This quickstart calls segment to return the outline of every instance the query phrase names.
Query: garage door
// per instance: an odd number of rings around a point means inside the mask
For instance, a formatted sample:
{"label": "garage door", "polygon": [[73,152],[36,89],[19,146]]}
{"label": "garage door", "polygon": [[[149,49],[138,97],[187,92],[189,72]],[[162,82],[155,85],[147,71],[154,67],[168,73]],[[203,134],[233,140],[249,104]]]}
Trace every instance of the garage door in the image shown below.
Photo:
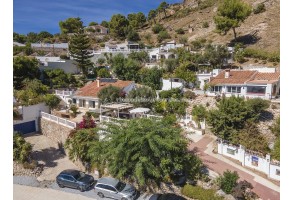
{"label": "garage door", "polygon": [[19,124],[15,124],[14,127],[14,131],[16,131],[20,132],[24,134],[35,132],[36,132],[36,130],[35,121],[30,121],[28,122],[27,122]]}

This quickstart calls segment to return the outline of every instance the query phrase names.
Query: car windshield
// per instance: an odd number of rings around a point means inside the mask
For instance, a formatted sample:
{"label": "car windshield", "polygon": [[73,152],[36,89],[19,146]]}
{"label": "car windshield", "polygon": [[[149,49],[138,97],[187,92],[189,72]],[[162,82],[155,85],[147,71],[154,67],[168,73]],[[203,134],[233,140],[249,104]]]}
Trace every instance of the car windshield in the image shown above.
{"label": "car windshield", "polygon": [[80,172],[76,174],[75,173],[74,177],[76,180],[80,180],[81,179],[85,176],[85,173],[81,172]]}
{"label": "car windshield", "polygon": [[121,192],[124,188],[125,188],[126,184],[122,182],[118,182],[117,186],[116,184],[116,189]]}

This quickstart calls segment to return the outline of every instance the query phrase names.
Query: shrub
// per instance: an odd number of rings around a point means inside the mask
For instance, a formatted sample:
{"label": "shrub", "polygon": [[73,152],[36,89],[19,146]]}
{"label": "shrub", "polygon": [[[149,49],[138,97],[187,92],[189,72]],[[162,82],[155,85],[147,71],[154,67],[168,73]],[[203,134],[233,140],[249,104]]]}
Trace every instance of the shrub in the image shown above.
{"label": "shrub", "polygon": [[222,176],[218,177],[218,180],[219,186],[225,193],[230,194],[232,193],[233,188],[237,185],[237,181],[239,178],[239,176],[237,172],[236,171],[232,172],[228,170],[226,170],[223,174]]}
{"label": "shrub", "polygon": [[[253,192],[249,190],[253,189],[253,187],[251,183],[250,183],[245,180],[244,181],[240,181],[233,190],[232,193],[233,196],[237,199],[256,199],[258,196]],[[249,197],[251,198],[248,198]]]}
{"label": "shrub", "polygon": [[160,24],[155,24],[152,28],[152,30],[154,34],[158,34],[160,32],[165,30],[165,28]]}
{"label": "shrub", "polygon": [[206,107],[209,107],[210,105],[210,103],[208,102],[206,102]]}
{"label": "shrub", "polygon": [[70,58],[66,55],[62,54],[64,55],[60,55],[60,59],[69,60]]}
{"label": "shrub", "polygon": [[79,128],[81,129],[85,129],[92,128],[96,127],[96,125],[93,119],[92,120],[92,115],[88,112],[89,113],[85,113],[87,114],[83,116],[83,120],[79,123]]}
{"label": "shrub", "polygon": [[158,42],[162,42],[163,40],[171,38],[169,34],[166,30],[163,30],[159,32],[157,38]]}
{"label": "shrub", "polygon": [[164,98],[168,99],[166,98],[174,98],[178,99],[182,97],[182,94],[180,89],[178,88],[173,88],[173,89],[165,91],[161,91],[159,94],[159,97],[164,99]]}
{"label": "shrub", "polygon": [[265,61],[267,60],[271,62],[280,62],[280,57],[279,52],[269,52],[261,50],[255,49],[247,48],[243,50],[243,55],[246,57],[255,58],[260,59]]}
{"label": "shrub", "polygon": [[37,161],[33,160],[35,161],[30,162],[32,163],[26,162],[23,163],[23,167],[26,169],[31,169],[32,170],[36,168],[38,164]]}
{"label": "shrub", "polygon": [[203,188],[199,186],[185,185],[182,189],[182,194],[190,198],[200,200],[222,200],[225,198],[216,195],[216,191],[212,189],[203,189]]}
{"label": "shrub", "polygon": [[209,27],[209,23],[207,22],[203,22],[202,24],[202,28],[208,28]]}
{"label": "shrub", "polygon": [[32,148],[31,144],[25,141],[25,140],[20,133],[14,133],[13,138],[13,160],[18,161],[22,163],[23,163],[27,162],[29,157],[32,150]]}
{"label": "shrub", "polygon": [[184,91],[184,97],[188,99],[194,99],[196,96],[194,92],[190,91],[186,91],[185,93]]}
{"label": "shrub", "polygon": [[200,1],[199,4],[199,9],[202,10],[209,7],[213,6],[215,4],[216,0],[203,0],[205,1]]}
{"label": "shrub", "polygon": [[185,34],[185,31],[181,28],[178,29],[174,31],[178,34]]}
{"label": "shrub", "polygon": [[73,105],[70,106],[70,110],[73,112],[74,116],[76,116],[78,109],[78,107],[77,106],[73,104]]}
{"label": "shrub", "polygon": [[253,9],[253,13],[256,14],[258,14],[266,11],[265,4],[263,3],[259,3],[256,8]]}

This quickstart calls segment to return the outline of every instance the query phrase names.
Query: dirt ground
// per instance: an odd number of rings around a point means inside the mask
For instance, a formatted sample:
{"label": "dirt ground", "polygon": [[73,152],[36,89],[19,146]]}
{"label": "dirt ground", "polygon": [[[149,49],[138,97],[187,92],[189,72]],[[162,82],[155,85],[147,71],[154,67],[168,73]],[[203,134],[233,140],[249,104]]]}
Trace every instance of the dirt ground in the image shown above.
{"label": "dirt ground", "polygon": [[38,161],[39,164],[43,164],[44,165],[44,169],[40,176],[38,178],[39,181],[48,180],[55,180],[56,176],[63,170],[68,169],[79,169],[73,162],[69,160],[69,158],[65,155],[63,150],[59,148],[57,143],[45,136],[40,134],[30,134],[25,137],[26,141],[32,144],[33,148],[32,157],[32,159]]}

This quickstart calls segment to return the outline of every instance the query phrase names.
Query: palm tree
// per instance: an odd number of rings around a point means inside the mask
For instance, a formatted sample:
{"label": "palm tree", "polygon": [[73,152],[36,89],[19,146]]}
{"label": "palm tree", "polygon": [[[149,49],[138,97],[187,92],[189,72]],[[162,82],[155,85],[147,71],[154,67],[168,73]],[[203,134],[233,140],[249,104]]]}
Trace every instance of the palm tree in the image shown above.
{"label": "palm tree", "polygon": [[108,168],[110,173],[115,177],[137,183],[142,188],[157,184],[162,181],[169,180],[174,170],[185,170],[194,178],[196,173],[199,173],[201,162],[197,157],[187,152],[187,148],[188,140],[181,135],[181,129],[177,126],[169,121],[152,119],[141,118],[128,121],[120,121],[111,124],[107,124],[107,128],[104,131],[108,132],[108,151],[105,153],[108,160]]}

